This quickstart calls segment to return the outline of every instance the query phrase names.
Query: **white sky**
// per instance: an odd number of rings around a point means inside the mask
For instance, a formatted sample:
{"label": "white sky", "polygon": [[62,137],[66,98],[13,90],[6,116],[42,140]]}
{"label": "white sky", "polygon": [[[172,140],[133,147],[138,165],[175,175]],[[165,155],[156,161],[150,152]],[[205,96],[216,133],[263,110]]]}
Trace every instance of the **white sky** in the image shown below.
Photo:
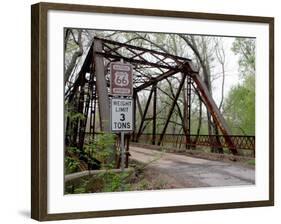
{"label": "white sky", "polygon": [[[226,98],[228,93],[232,86],[238,85],[239,81],[239,66],[238,64],[239,56],[235,55],[231,49],[233,43],[235,39],[234,37],[221,37],[225,53],[225,73],[224,94],[224,98]],[[215,60],[212,64],[213,67],[211,71],[212,71],[212,77],[217,76],[215,75],[220,74],[217,78],[212,81],[212,89],[213,97],[217,104],[219,104],[221,99],[222,83],[222,78],[221,74],[222,70],[221,65]],[[79,62],[76,70],[79,71],[81,66]],[[86,54],[84,54],[80,61],[82,62],[84,59]],[[216,59],[215,55],[214,56]],[[73,78],[75,77],[74,75]]]}
{"label": "white sky", "polygon": [[[240,78],[239,71],[239,66],[238,64],[239,56],[235,55],[231,49],[232,47],[233,42],[236,38],[228,37],[223,37],[223,44],[225,51],[225,73],[224,96],[226,97],[228,93],[232,86],[237,85],[239,82],[239,76]],[[220,102],[221,98],[222,81],[222,77],[219,78],[214,80],[212,84],[213,97],[217,104]],[[216,63],[214,63],[215,67],[214,68],[214,74],[222,72],[221,65]]]}

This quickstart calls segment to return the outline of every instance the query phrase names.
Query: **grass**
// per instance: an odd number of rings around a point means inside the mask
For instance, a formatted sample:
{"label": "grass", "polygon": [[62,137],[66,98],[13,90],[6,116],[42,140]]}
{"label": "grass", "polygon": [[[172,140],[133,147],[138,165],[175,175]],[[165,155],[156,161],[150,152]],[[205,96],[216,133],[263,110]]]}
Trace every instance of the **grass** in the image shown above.
{"label": "grass", "polygon": [[128,191],[145,190],[168,189],[166,181],[156,174],[152,174],[145,169],[147,165],[154,161],[160,159],[157,157],[149,163],[141,163],[134,160],[130,160],[130,167],[134,169],[134,173],[128,174],[114,173],[109,170],[107,172],[89,177],[84,177],[79,180],[74,184],[66,184],[65,189],[65,193],[68,194],[94,193],[103,192],[113,192]]}
{"label": "grass", "polygon": [[254,159],[247,161],[247,164],[253,166],[255,166],[255,159]]}

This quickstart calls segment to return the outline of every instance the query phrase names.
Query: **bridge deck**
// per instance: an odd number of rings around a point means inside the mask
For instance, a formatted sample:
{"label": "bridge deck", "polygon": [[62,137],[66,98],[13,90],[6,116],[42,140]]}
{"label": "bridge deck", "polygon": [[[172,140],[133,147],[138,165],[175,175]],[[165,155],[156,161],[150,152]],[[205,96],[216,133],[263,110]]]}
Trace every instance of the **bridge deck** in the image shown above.
{"label": "bridge deck", "polygon": [[212,161],[204,159],[195,158],[183,155],[179,155],[171,153],[167,153],[138,147],[134,146],[130,146],[131,159],[135,160],[142,163],[150,163],[146,167],[147,171],[153,173],[157,172],[156,176],[159,176],[176,188],[219,186],[229,186],[250,185],[255,184],[255,170],[251,168],[245,167],[238,164],[218,161]]}

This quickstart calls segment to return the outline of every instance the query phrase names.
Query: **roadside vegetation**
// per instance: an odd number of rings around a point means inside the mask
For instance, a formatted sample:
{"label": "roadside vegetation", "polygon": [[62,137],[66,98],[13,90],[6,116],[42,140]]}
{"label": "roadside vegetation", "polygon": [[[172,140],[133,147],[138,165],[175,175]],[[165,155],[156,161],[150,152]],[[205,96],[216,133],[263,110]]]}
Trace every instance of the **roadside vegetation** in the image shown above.
{"label": "roadside vegetation", "polygon": [[146,171],[147,166],[161,158],[161,154],[157,156],[150,161],[144,164],[133,160],[130,161],[128,170],[127,168],[123,173],[120,171],[116,172],[116,164],[114,160],[112,160],[112,148],[114,144],[114,134],[104,134],[99,136],[95,141],[91,141],[85,145],[85,150],[86,154],[80,159],[73,159],[73,155],[79,155],[80,151],[76,148],[67,149],[72,153],[72,157],[66,156],[65,159],[65,174],[67,175],[81,171],[81,164],[83,160],[92,169],[101,171],[94,175],[87,175],[74,181],[67,182],[65,185],[65,194],[71,194],[89,193],[100,192],[114,192],[123,191],[146,190],[166,189],[167,185],[164,179],[156,176],[151,177]]}

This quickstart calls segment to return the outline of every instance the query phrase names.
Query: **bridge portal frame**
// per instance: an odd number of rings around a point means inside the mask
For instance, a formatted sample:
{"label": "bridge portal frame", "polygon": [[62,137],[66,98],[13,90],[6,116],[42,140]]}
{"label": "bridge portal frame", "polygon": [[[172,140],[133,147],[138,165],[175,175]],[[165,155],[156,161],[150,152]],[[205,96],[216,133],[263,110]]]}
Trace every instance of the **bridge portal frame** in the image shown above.
{"label": "bridge portal frame", "polygon": [[[194,67],[190,59],[181,57],[164,52],[140,47],[128,43],[130,42],[122,43],[111,40],[95,37],[82,65],[75,79],[66,92],[65,97],[66,102],[70,102],[79,95],[79,101],[83,101],[84,108],[79,110],[85,115],[85,120],[77,125],[78,146],[83,148],[87,126],[87,120],[90,114],[90,119],[89,133],[94,136],[96,132],[96,122],[98,119],[101,132],[109,132],[109,96],[108,92],[109,82],[107,76],[110,62],[122,60],[126,63],[131,63],[134,67],[134,80],[133,97],[135,116],[138,110],[141,116],[141,121],[137,133],[135,130],[131,138],[134,141],[138,141],[145,128],[144,123],[147,120],[152,120],[152,144],[156,144],[156,130],[157,109],[156,105],[157,99],[157,84],[162,81],[176,74],[181,73],[182,78],[176,92],[173,97],[173,102],[171,106],[159,138],[157,144],[161,145],[169,123],[172,114],[176,107],[182,120],[188,124],[183,126],[183,131],[186,137],[186,146],[189,147],[195,142],[191,142],[190,124],[191,118],[191,89],[194,88],[200,99],[205,105],[207,109],[211,114],[215,124],[222,134],[225,144],[234,155],[238,154],[237,148],[224,118],[218,108],[210,93],[198,72]],[[187,94],[187,116],[182,115],[177,100],[185,84],[186,86]],[[138,93],[150,87],[150,93],[143,111],[141,107]],[[153,102],[153,114],[152,118],[147,118],[147,111],[152,100]],[[97,105],[99,110],[99,119],[96,118],[97,110]],[[89,78],[85,78],[87,74],[91,74]],[[68,120],[66,128],[70,125]],[[87,91],[80,90],[87,88]],[[217,141],[216,145],[221,144]],[[148,73],[149,69],[151,74]]]}

